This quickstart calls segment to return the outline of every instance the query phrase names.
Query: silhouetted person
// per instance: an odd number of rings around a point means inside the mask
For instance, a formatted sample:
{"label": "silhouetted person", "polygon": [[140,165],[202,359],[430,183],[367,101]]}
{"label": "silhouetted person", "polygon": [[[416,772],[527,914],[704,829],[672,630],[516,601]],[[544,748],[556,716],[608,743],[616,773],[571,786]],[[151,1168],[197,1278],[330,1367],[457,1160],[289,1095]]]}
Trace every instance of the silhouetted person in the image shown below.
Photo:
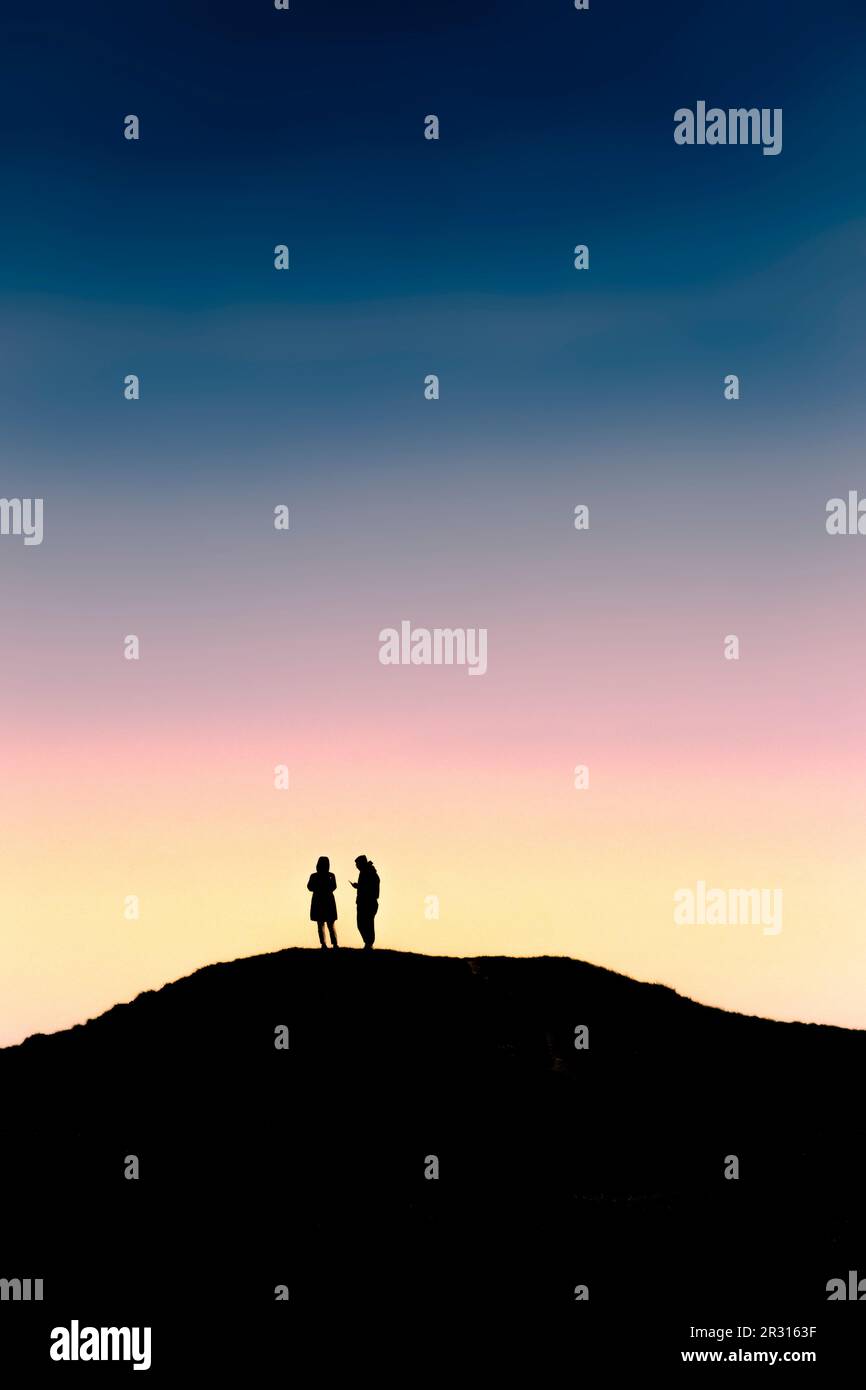
{"label": "silhouetted person", "polygon": [[327,923],[332,948],[338,948],[338,943],[334,929],[334,924],[338,916],[335,900],[336,879],[334,874],[329,871],[329,858],[324,856],[318,859],[315,872],[309,878],[308,889],[312,894],[310,910],[310,919],[317,922],[320,946],[327,950],[323,926]]}
{"label": "silhouetted person", "polygon": [[357,882],[352,882],[351,886],[357,890],[356,897],[357,925],[363,940],[365,949],[372,949],[375,938],[375,918],[378,908],[380,881],[374,865],[363,854],[356,858],[355,863],[359,871],[359,878]]}

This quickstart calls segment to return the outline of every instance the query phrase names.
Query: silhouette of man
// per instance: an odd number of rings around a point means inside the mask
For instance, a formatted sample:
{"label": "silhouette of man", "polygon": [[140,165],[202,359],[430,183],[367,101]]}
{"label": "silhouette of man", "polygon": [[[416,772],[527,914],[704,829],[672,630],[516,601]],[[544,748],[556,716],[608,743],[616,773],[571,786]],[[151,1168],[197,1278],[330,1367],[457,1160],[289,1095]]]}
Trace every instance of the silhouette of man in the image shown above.
{"label": "silhouette of man", "polygon": [[358,928],[364,943],[364,949],[369,950],[373,948],[375,937],[375,918],[378,908],[380,881],[374,865],[363,854],[354,860],[360,876],[356,882],[351,882],[351,886],[356,889],[356,907]]}

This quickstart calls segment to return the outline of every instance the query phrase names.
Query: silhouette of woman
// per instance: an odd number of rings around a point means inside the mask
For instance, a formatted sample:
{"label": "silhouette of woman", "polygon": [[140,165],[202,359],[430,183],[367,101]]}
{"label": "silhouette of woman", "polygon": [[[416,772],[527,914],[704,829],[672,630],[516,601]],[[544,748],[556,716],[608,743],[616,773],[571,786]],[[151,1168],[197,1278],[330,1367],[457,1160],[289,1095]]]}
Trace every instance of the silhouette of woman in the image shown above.
{"label": "silhouette of woman", "polygon": [[312,894],[310,913],[311,920],[317,922],[320,944],[322,949],[327,949],[323,926],[327,923],[332,948],[339,948],[334,928],[334,924],[338,916],[334,894],[336,887],[336,876],[329,871],[329,857],[322,856],[317,861],[316,870],[308,880],[308,889]]}

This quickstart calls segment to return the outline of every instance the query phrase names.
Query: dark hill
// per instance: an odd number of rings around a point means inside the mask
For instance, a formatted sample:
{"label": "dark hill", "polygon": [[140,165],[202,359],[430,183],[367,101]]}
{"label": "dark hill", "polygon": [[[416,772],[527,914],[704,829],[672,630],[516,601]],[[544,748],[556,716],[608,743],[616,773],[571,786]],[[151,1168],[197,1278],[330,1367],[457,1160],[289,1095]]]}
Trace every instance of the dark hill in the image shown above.
{"label": "dark hill", "polygon": [[[0,1051],[0,1080],[7,1120],[2,1190],[15,1195],[5,1216],[4,1263],[45,1278],[57,1317],[96,1316],[96,1304],[129,1321],[128,1301],[160,1311],[205,1303],[212,1319],[243,1305],[266,1339],[274,1334],[274,1286],[287,1283],[291,1298],[282,1318],[386,1309],[434,1315],[543,1309],[547,1317],[589,1317],[574,1300],[575,1285],[588,1284],[592,1313],[679,1309],[674,1341],[690,1319],[737,1315],[813,1322],[827,1311],[826,1280],[866,1264],[863,1181],[866,1170],[862,1099],[866,1034],[822,1026],[769,1022],[700,1006],[672,992],[564,958],[435,958],[391,952],[290,950],[206,968],[71,1030]],[[123,1178],[126,1155],[140,1161],[139,1181]],[[727,1155],[739,1158],[739,1180],[723,1178]],[[589,1028],[589,1050],[574,1049],[578,1025]],[[439,1180],[423,1176],[429,1155],[439,1157]],[[289,1050],[273,1046],[279,1025],[289,1028]],[[185,1333],[171,1323],[179,1356]]]}

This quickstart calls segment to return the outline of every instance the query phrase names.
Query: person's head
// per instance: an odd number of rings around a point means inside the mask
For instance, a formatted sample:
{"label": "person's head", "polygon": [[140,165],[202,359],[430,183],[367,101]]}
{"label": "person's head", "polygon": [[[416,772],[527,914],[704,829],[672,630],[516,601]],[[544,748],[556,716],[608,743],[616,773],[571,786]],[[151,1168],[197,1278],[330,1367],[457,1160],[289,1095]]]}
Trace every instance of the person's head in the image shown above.
{"label": "person's head", "polygon": [[329,871],[329,859],[327,856],[323,856],[318,859],[316,866],[317,872],[322,873]]}
{"label": "person's head", "polygon": [[360,870],[364,868],[368,862],[368,861],[365,855],[359,855],[355,860],[356,867]]}

